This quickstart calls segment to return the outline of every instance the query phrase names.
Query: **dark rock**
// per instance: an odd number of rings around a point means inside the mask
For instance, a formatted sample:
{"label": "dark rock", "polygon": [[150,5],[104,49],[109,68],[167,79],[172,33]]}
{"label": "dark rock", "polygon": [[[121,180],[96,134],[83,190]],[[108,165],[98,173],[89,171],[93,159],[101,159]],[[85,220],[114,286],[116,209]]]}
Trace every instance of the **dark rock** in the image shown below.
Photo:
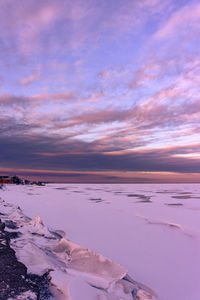
{"label": "dark rock", "polygon": [[0,233],[2,231],[3,232],[5,228],[5,223],[2,223],[0,218]]}
{"label": "dark rock", "polygon": [[11,220],[6,220],[5,222],[5,226],[10,229],[14,229],[14,230],[19,228],[17,227],[16,223]]}
{"label": "dark rock", "polygon": [[13,232],[7,232],[8,238],[10,239],[14,239],[18,238],[23,234],[20,232],[15,232],[17,231]]}

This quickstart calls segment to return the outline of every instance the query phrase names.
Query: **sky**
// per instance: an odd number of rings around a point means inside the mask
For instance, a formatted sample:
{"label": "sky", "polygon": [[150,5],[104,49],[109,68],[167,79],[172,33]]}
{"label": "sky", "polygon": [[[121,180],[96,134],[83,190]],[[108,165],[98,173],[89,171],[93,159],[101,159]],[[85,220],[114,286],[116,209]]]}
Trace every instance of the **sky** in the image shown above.
{"label": "sky", "polygon": [[150,182],[200,182],[200,23],[200,1],[189,0],[43,0],[0,0],[0,174],[15,174],[30,178],[40,178],[47,181],[66,182]]}

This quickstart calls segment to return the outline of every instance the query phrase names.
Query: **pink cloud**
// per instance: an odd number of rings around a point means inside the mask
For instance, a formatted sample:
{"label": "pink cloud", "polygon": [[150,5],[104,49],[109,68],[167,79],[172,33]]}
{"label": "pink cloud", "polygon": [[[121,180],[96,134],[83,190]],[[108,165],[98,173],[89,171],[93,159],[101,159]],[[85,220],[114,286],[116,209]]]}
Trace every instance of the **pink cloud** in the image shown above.
{"label": "pink cloud", "polygon": [[20,84],[25,86],[29,85],[34,82],[38,80],[40,76],[38,75],[40,74],[34,73],[30,74],[29,76],[21,78],[19,81]]}
{"label": "pink cloud", "polygon": [[37,2],[33,0],[25,1],[27,0],[16,0],[15,2],[9,1],[9,3],[0,3],[1,10],[0,11],[0,28],[1,38],[4,39],[6,46],[15,47],[15,50],[23,54],[30,54],[35,50],[40,51],[42,46],[44,35],[57,27],[59,22],[64,22],[66,27],[66,21],[70,21],[66,29],[70,29],[70,34],[66,34],[61,42],[57,36],[57,35],[50,37],[49,42],[52,48],[61,47],[68,41],[68,47],[82,43],[87,37],[89,33],[87,25],[88,25],[86,18],[95,15],[94,11],[96,8],[90,6],[88,1],[83,2],[78,0],[72,3],[71,1],[59,0],[55,2],[50,0]]}
{"label": "pink cloud", "polygon": [[42,105],[42,101],[47,100],[62,100],[60,101],[65,100],[74,100],[76,97],[74,93],[70,92],[58,92],[56,93],[46,93],[36,94],[32,96],[30,96],[30,100],[34,101],[35,100],[39,101]]}
{"label": "pink cloud", "polygon": [[116,30],[116,35],[126,33],[130,33],[134,34],[133,28],[138,30],[144,26],[151,16],[155,17],[160,16],[165,13],[166,6],[169,12],[171,9],[171,0],[167,1],[155,0],[143,0],[139,1],[121,1],[119,9],[114,10],[105,18],[103,23],[106,28],[111,28]]}
{"label": "pink cloud", "polygon": [[188,30],[191,26],[197,27],[199,30],[200,14],[200,4],[198,3],[196,4],[190,4],[182,8],[178,11],[176,11],[161,29],[157,31],[156,35],[155,33],[155,38],[166,38],[174,34],[187,30],[187,33],[189,33]]}

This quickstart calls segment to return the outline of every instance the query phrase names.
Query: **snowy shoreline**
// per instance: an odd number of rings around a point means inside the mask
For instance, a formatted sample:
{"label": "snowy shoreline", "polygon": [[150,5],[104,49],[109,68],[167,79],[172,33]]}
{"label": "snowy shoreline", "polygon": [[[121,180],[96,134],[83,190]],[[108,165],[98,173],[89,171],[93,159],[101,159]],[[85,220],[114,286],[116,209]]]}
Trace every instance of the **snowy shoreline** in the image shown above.
{"label": "snowy shoreline", "polygon": [[[116,300],[121,299],[126,300],[139,299],[143,300],[152,299],[157,299],[156,295],[152,290],[141,284],[133,280],[128,274],[127,270],[118,264],[103,256],[72,242],[65,238],[65,232],[56,230],[49,230],[43,223],[39,216],[32,220],[24,214],[20,208],[15,205],[7,203],[3,199],[3,191],[1,192],[0,207],[1,218],[4,223],[11,221],[14,225],[13,229],[6,226],[5,230],[9,232],[18,232],[18,236],[10,240],[10,244],[16,253],[17,259],[27,267],[29,273],[33,273],[42,276],[48,272],[50,277],[50,289],[53,296],[48,299],[56,299],[61,300],[68,299],[72,300],[87,299]],[[27,294],[13,299],[38,299],[31,296],[28,298]]]}

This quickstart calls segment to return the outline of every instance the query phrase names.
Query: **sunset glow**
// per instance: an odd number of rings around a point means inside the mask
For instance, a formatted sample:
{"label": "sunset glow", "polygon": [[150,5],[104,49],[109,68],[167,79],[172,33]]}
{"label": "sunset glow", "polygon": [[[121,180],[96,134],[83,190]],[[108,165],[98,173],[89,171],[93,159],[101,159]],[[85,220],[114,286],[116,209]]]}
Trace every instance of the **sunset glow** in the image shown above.
{"label": "sunset glow", "polygon": [[31,178],[38,177],[48,181],[73,182],[200,182],[200,55],[200,43],[199,39],[200,27],[200,1],[146,0],[135,1],[127,0],[103,1],[91,0],[80,1],[54,0],[35,1],[31,0],[0,1],[0,56],[1,60],[0,77],[0,174],[20,174]]}

